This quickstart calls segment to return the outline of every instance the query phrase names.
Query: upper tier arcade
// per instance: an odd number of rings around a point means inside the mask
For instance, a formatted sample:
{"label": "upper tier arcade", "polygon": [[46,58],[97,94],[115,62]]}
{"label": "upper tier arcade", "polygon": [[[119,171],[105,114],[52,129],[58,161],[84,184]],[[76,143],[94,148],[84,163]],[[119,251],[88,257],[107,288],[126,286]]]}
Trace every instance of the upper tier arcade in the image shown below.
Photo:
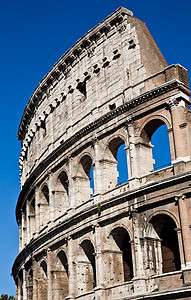
{"label": "upper tier arcade", "polygon": [[[21,180],[22,186],[35,168],[56,149],[60,147],[60,144],[70,140],[76,133],[81,131],[86,125],[91,123],[110,112],[114,104],[116,108],[130,101],[134,98],[139,96],[143,93],[165,82],[175,78],[175,74],[170,75],[171,71],[166,70],[167,76],[163,70],[167,64],[143,22],[133,17],[131,12],[124,8],[120,8],[91,30],[63,55],[60,59],[38,85],[30,99],[25,109],[18,131],[18,138],[22,143],[22,150],[20,158]],[[151,76],[159,72],[163,72],[156,78]],[[179,77],[178,72],[173,72],[177,74],[177,80]],[[184,68],[181,72],[185,73]]]}

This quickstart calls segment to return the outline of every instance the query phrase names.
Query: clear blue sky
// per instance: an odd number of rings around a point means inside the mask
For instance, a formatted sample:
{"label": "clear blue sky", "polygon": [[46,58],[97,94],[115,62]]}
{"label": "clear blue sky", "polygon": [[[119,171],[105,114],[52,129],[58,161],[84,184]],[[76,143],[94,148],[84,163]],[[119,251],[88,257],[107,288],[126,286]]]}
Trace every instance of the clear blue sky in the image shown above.
{"label": "clear blue sky", "polygon": [[0,126],[2,134],[0,141],[1,146],[0,165],[0,222],[1,236],[0,259],[0,293],[15,294],[14,283],[10,275],[13,262],[18,252],[18,230],[15,219],[15,208],[18,195],[20,190],[18,161],[20,149],[20,144],[16,138],[18,126],[25,106],[34,89],[42,78],[65,51],[89,30],[120,6],[123,6],[133,11],[135,16],[146,22],[148,27],[169,65],[177,62],[189,69],[189,78],[191,73],[191,28],[190,23],[191,1],[163,0],[158,1],[150,0],[120,0],[95,0],[68,1],[60,0],[36,0],[30,1],[16,0],[1,1],[0,3],[0,36],[1,40],[0,53],[0,85],[1,109]]}

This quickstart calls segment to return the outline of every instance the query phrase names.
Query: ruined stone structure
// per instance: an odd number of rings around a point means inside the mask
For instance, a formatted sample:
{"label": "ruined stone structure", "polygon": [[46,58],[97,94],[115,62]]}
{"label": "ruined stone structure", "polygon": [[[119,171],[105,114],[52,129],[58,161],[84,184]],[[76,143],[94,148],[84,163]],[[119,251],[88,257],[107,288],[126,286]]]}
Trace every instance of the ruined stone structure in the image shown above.
{"label": "ruined stone structure", "polygon": [[[26,107],[19,127],[18,138],[22,144],[22,151],[20,156],[21,182],[21,190],[16,209],[16,216],[19,227],[19,254],[13,266],[13,274],[17,289],[16,300],[44,300],[77,299],[81,300],[146,299],[191,299],[191,154],[191,129],[190,92],[186,69],[178,64],[168,66],[144,23],[133,16],[132,12],[124,8],[120,8],[90,31],[65,53],[37,86]],[[167,127],[171,158],[171,165],[154,172],[151,138],[156,130],[165,123]],[[124,144],[127,159],[128,175],[125,182],[118,184],[118,149]]]}

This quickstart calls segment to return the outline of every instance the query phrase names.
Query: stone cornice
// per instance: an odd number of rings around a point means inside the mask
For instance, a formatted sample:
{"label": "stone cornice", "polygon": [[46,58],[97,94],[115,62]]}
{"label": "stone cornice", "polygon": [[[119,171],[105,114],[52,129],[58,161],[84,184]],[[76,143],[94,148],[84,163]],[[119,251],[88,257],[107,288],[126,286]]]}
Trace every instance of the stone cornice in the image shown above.
{"label": "stone cornice", "polygon": [[[24,196],[26,192],[33,183],[33,182],[39,175],[42,171],[46,169],[49,164],[57,157],[67,149],[77,142],[79,140],[102,125],[106,123],[120,115],[124,114],[125,112],[129,111],[137,106],[142,104],[154,98],[174,89],[180,87],[184,88],[181,82],[176,79],[170,81],[143,94],[127,102],[113,110],[107,113],[101,117],[86,126],[77,132],[67,140],[62,142],[60,146],[57,148],[49,155],[34,169],[32,173],[23,186],[20,194],[18,200],[16,210],[16,215],[17,221],[19,220],[20,210]],[[165,102],[164,105],[168,105]]]}
{"label": "stone cornice", "polygon": [[93,43],[94,45],[102,34],[109,32],[113,26],[117,26],[119,24],[123,21],[124,15],[133,17],[133,13],[129,10],[120,6],[115,12],[110,15],[96,26],[90,30],[71,47],[56,63],[52,68],[44,77],[38,85],[29,100],[25,108],[19,127],[17,136],[19,140],[23,140],[26,130],[29,118],[29,117],[40,99],[41,99],[44,92],[46,92],[49,87],[52,86],[55,80],[58,80],[60,74],[69,68],[79,56],[82,53],[83,49],[89,49]]}

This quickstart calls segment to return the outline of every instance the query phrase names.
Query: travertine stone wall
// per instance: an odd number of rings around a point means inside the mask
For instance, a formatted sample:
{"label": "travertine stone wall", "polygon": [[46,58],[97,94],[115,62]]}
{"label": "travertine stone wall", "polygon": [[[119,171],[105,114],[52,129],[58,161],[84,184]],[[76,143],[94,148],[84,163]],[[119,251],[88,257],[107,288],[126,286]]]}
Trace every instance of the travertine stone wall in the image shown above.
{"label": "travertine stone wall", "polygon": [[[38,85],[26,107],[19,128],[18,137],[22,145],[20,160],[21,191],[16,208],[16,216],[19,227],[19,254],[13,266],[13,274],[17,288],[17,300],[88,299],[106,300],[117,299],[173,299],[186,299],[191,289],[191,234],[190,230],[191,184],[190,162],[191,152],[190,137],[191,127],[189,87],[186,69],[179,65],[168,66],[144,23],[133,16],[132,12],[124,8],[120,8],[90,31],[65,53]],[[151,138],[155,131],[165,123],[169,138],[171,165],[154,172]],[[122,145],[126,152],[128,171],[128,175],[125,182],[118,184],[118,150]]]}

